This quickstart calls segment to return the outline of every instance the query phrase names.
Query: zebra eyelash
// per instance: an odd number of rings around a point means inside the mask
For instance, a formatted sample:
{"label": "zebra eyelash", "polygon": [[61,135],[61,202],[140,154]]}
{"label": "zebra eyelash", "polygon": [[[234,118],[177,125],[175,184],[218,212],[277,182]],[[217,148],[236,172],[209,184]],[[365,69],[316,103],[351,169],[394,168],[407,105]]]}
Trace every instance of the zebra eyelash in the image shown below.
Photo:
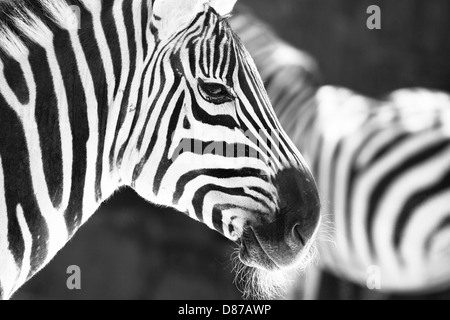
{"label": "zebra eyelash", "polygon": [[232,91],[232,89],[222,83],[209,81],[198,78],[198,89],[203,99],[208,102],[214,104],[219,105],[230,102],[233,102],[236,98]]}

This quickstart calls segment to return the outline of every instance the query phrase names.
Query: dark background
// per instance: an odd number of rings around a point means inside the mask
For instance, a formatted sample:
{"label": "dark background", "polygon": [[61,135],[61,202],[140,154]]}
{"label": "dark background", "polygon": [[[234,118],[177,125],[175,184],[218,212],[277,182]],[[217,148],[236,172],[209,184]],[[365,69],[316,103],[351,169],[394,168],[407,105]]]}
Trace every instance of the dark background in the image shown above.
{"label": "dark background", "polygon": [[[231,272],[230,259],[232,244],[214,232],[182,215],[168,210],[159,210],[148,204],[129,191],[123,191],[110,200],[79,232],[50,265],[15,295],[17,299],[240,299],[240,294],[233,284],[234,276]],[[450,1],[446,0],[277,0],[240,0],[256,12],[259,17],[271,24],[284,39],[309,52],[319,61],[325,83],[345,86],[366,94],[378,96],[401,87],[422,86],[450,91]],[[71,265],[77,265],[82,269],[82,291],[69,291],[66,286],[67,268]],[[366,29],[367,7],[373,4],[380,5],[382,12],[382,30],[370,30]]]}
{"label": "dark background", "polygon": [[[283,0],[272,1],[247,0],[242,2],[252,7],[262,19],[269,22],[283,38],[293,44],[310,52],[319,62],[325,83],[345,86],[366,94],[378,96],[398,88],[420,86],[450,91],[450,1],[444,0]],[[365,26],[369,15],[365,12],[370,5],[379,5],[382,13],[382,30],[370,30]]]}

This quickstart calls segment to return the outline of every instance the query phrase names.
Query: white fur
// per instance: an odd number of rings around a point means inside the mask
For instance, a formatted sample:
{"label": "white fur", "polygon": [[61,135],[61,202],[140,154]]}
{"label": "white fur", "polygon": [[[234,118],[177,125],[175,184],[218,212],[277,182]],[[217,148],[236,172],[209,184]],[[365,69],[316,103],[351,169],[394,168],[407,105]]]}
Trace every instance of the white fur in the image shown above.
{"label": "white fur", "polygon": [[22,207],[19,204],[16,209],[18,222],[22,233],[22,237],[24,242],[24,251],[22,263],[20,271],[20,275],[16,283],[14,290],[15,291],[28,280],[28,276],[31,268],[31,256],[33,241],[32,235],[29,228],[26,220],[24,214]]}
{"label": "white fur", "polygon": [[214,8],[217,13],[223,16],[229,15],[233,9],[237,1],[238,0],[209,0],[209,5]]}
{"label": "white fur", "polygon": [[[237,0],[156,0],[154,4],[153,11],[154,15],[160,17],[161,21],[154,20],[154,24],[158,27],[160,39],[164,40],[169,38],[177,32],[188,26],[198,13],[202,12],[205,6],[210,6],[215,9],[217,13],[223,16],[230,14]],[[45,0],[39,0],[46,9],[47,16],[63,29],[70,30],[74,29],[73,22],[79,18],[73,8],[63,1]],[[47,33],[46,28],[41,27],[45,25],[27,11],[23,9],[19,6],[12,14],[12,20],[18,25],[20,30],[26,32],[37,42],[42,42],[37,40],[44,40]],[[15,57],[22,55],[26,52],[26,47],[17,35],[13,34],[10,29],[0,25],[0,47],[10,56]],[[82,2],[84,7],[93,13],[100,12],[102,2],[99,0],[83,0]]]}
{"label": "white fur", "polygon": [[[68,30],[73,29],[73,22],[78,18],[73,10],[65,1],[45,0],[40,0],[46,9],[48,16],[56,23],[62,28]],[[94,2],[97,0],[90,0],[90,2]]]}
{"label": "white fur", "polygon": [[4,178],[2,160],[0,156],[0,284],[4,291],[4,298],[8,298],[13,289],[16,281],[19,274],[19,271],[17,266],[13,255],[9,248],[8,233],[8,221],[6,201],[4,193]]}
{"label": "white fur", "polygon": [[210,6],[215,9],[217,13],[223,16],[230,14],[237,0],[156,0],[154,4],[153,11],[154,16],[161,18],[161,20],[155,19],[153,22],[159,31],[159,38],[162,40],[166,40],[189,25],[198,13],[202,12],[206,6]]}
{"label": "white fur", "polygon": [[2,48],[5,53],[11,57],[17,57],[24,56],[28,55],[28,51],[24,43],[8,28],[4,27],[0,25],[0,48]]}
{"label": "white fur", "polygon": [[[11,13],[11,20],[25,35],[33,41],[38,43],[42,43],[51,39],[49,36],[49,30],[40,19],[28,10],[18,5],[16,9]],[[46,0],[40,0],[40,1],[46,9],[46,15],[61,27],[66,29],[70,28],[69,21],[73,21],[74,15],[72,8],[62,1]],[[26,56],[28,52],[27,48],[20,38],[5,26],[0,25],[0,47],[10,56],[16,58]]]}
{"label": "white fur", "polygon": [[236,273],[235,282],[236,284],[243,294],[244,298],[259,299],[275,299],[284,296],[289,287],[296,278],[311,266],[316,263],[318,250],[314,247],[310,247],[305,252],[297,265],[288,269],[282,269],[273,271],[269,271],[264,269],[249,267],[245,266],[239,259],[239,250],[235,251],[232,261],[234,265],[233,269]]}

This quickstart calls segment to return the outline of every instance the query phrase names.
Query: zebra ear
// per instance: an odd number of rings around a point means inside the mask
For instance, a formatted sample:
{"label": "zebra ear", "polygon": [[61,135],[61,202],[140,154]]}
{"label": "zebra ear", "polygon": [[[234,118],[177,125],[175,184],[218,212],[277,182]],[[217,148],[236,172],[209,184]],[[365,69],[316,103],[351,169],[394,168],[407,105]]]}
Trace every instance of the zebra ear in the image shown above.
{"label": "zebra ear", "polygon": [[154,0],[152,16],[152,25],[156,33],[159,40],[166,40],[176,33],[188,26],[191,21],[195,18],[196,14],[203,10],[203,6],[208,0]]}
{"label": "zebra ear", "polygon": [[154,0],[152,16],[152,23],[153,31],[156,33],[159,40],[166,40],[189,25],[196,16],[199,13],[203,11],[206,5],[208,5],[215,9],[217,13],[223,16],[228,15],[232,10],[237,0]]}
{"label": "zebra ear", "polygon": [[214,8],[217,13],[222,16],[224,16],[229,15],[232,11],[237,1],[238,0],[210,0],[209,2],[210,6]]}

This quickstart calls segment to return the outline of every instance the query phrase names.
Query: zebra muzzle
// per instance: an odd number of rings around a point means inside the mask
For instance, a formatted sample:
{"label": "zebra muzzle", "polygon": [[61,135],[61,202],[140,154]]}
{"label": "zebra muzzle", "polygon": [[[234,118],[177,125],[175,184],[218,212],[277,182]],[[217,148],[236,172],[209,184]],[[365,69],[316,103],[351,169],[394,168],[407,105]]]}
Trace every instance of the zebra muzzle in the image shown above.
{"label": "zebra muzzle", "polygon": [[245,228],[241,238],[241,246],[240,257],[242,262],[250,266],[259,267],[269,270],[289,268],[295,265],[300,259],[305,249],[309,248],[318,227],[320,219],[320,201],[315,182],[308,172],[302,172],[295,169],[288,169],[279,173],[275,179],[280,199],[280,209],[275,215],[274,220],[251,224]]}

